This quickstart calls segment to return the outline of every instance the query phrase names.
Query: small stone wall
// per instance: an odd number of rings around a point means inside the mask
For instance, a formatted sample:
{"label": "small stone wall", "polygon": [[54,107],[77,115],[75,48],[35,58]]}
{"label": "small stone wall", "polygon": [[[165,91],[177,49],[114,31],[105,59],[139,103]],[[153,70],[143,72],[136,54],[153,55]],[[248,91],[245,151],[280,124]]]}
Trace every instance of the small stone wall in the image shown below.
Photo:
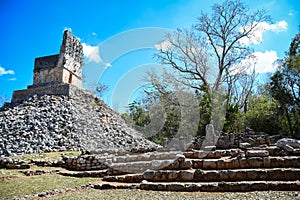
{"label": "small stone wall", "polygon": [[75,87],[68,84],[51,84],[49,85],[37,87],[28,87],[28,89],[15,91],[13,93],[12,99],[12,103],[19,102],[29,98],[30,97],[34,95],[41,95],[45,94],[54,95],[64,95],[69,96],[71,92],[71,90]]}
{"label": "small stone wall", "polygon": [[53,55],[47,56],[35,58],[34,71],[36,72],[40,72],[38,71],[42,70],[49,68],[53,68],[56,67],[58,62],[59,54],[57,54]]}
{"label": "small stone wall", "polygon": [[65,163],[65,167],[70,170],[99,170],[106,169],[109,167],[104,163],[106,162],[106,158],[104,156],[103,158],[99,157],[96,155],[80,155],[82,156],[75,157],[71,157],[63,156],[62,158]]}

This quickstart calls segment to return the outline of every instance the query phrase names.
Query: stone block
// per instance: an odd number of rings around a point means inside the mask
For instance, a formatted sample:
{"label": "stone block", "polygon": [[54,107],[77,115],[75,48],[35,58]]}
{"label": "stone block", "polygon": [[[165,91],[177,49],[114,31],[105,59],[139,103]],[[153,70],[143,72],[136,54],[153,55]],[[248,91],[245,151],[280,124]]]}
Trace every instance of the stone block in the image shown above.
{"label": "stone block", "polygon": [[215,170],[211,170],[209,171],[205,171],[204,174],[204,181],[210,182],[208,181],[214,181],[216,182],[221,181],[221,176],[219,172],[220,171]]}
{"label": "stone block", "polygon": [[215,151],[216,150],[216,146],[205,146],[204,149],[204,151]]}
{"label": "stone block", "polygon": [[237,149],[231,149],[230,152],[229,152],[231,157],[235,157],[238,156],[239,152]]}
{"label": "stone block", "polygon": [[262,168],[264,163],[263,160],[263,158],[261,157],[251,157],[247,158],[247,163],[250,169],[251,168]]}
{"label": "stone block", "polygon": [[294,150],[295,149],[291,146],[289,145],[285,145],[284,144],[283,149],[289,153],[292,153]]}
{"label": "stone block", "polygon": [[241,158],[240,160],[239,158],[239,162],[240,168],[244,169],[247,168],[248,168],[248,163],[246,158]]}
{"label": "stone block", "polygon": [[270,168],[271,166],[271,161],[270,157],[264,157],[263,160],[263,167],[266,168]]}
{"label": "stone block", "polygon": [[265,148],[268,152],[269,150],[269,156],[276,156],[280,155],[281,149],[279,147],[275,146],[269,146]]}
{"label": "stone block", "polygon": [[217,163],[218,161],[210,159],[205,159],[203,162],[203,169],[209,170],[212,169],[217,169]]}
{"label": "stone block", "polygon": [[191,160],[187,160],[184,162],[179,164],[179,169],[191,169],[193,166],[193,164]]}
{"label": "stone block", "polygon": [[269,152],[266,150],[247,150],[245,154],[247,158],[248,157],[264,157],[269,156]]}
{"label": "stone block", "polygon": [[296,155],[300,155],[300,148],[296,148],[295,150],[294,148],[293,154]]}
{"label": "stone block", "polygon": [[155,174],[156,172],[152,170],[146,170],[143,174],[143,179],[146,180],[150,180],[148,181],[154,180]]}
{"label": "stone block", "polygon": [[298,140],[289,138],[283,138],[281,139],[276,142],[276,146],[283,148],[284,146],[288,145],[294,148],[300,148],[300,142]]}
{"label": "stone block", "polygon": [[201,159],[197,159],[199,160],[192,160],[192,167],[195,169],[203,168],[203,160]]}
{"label": "stone block", "polygon": [[251,144],[246,142],[242,143],[240,143],[239,146],[241,149],[246,149],[251,147]]}
{"label": "stone block", "polygon": [[182,182],[189,181],[193,181],[194,176],[194,172],[193,171],[183,170],[179,172],[179,175],[177,180],[175,181],[184,181]]}

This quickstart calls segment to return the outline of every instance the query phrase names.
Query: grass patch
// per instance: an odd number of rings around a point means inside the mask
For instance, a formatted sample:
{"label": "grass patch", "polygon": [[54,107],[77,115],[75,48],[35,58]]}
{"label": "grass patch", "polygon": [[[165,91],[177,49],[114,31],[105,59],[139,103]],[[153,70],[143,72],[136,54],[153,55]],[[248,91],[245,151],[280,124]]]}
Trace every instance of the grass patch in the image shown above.
{"label": "grass patch", "polygon": [[36,154],[26,154],[18,156],[15,156],[11,157],[12,159],[19,160],[29,161],[32,160],[39,160],[56,161],[61,160],[61,155],[72,156],[77,156],[81,154],[81,151],[63,151],[61,152],[52,152]]}
{"label": "grass patch", "polygon": [[222,199],[230,200],[235,199],[251,199],[255,200],[266,199],[278,199],[282,200],[289,199],[295,199],[297,192],[275,192],[271,191],[255,192],[219,192],[178,192],[156,191],[132,190],[104,190],[89,189],[85,190],[82,190],[52,197],[49,199],[56,200],[79,200],[83,199],[96,200],[111,200],[109,199],[118,200],[120,199],[125,200],[131,200],[135,199],[150,200],[156,199],[171,200],[197,200],[201,199],[204,200],[211,199],[209,200]]}
{"label": "grass patch", "polygon": [[9,176],[0,180],[0,199],[10,199],[14,197],[21,197],[25,195],[32,194],[49,191],[55,189],[60,189],[71,188],[87,184],[89,182],[93,182],[99,180],[98,178],[81,178],[67,177],[56,174],[51,174],[36,176],[32,176],[28,177],[23,175],[17,170],[11,170],[10,172],[16,176]]}

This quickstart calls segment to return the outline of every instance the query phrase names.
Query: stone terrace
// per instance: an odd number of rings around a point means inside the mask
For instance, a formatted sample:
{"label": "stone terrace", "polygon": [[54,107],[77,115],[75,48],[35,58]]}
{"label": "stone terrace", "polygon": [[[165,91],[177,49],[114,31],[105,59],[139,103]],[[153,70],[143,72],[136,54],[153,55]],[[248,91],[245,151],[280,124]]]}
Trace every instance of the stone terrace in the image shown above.
{"label": "stone terrace", "polygon": [[[300,154],[299,143],[296,139],[297,145],[291,146],[287,144],[282,146],[279,141],[276,145],[262,145],[254,147],[227,149],[213,149],[209,151],[202,150],[174,151],[165,151],[149,152],[141,154],[125,154],[124,152],[119,155],[115,153],[108,153],[99,155],[84,155],[72,158],[64,157],[65,167],[80,171],[66,172],[61,174],[66,175],[103,177],[103,186],[112,185],[116,182],[127,184],[130,183],[133,187],[148,190],[187,191],[245,191],[268,190],[300,190]],[[95,165],[98,165],[101,170],[97,171]],[[102,188],[100,184],[96,188]]]}

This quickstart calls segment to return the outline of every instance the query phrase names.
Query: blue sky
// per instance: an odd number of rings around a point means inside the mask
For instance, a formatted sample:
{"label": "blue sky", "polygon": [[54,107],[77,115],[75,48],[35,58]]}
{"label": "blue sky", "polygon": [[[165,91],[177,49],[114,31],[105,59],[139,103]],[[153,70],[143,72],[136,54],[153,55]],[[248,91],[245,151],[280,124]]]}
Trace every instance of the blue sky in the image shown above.
{"label": "blue sky", "polygon": [[[130,85],[130,77],[137,80],[134,84],[138,87],[141,74],[140,66],[156,63],[152,57],[154,49],[141,42],[137,42],[137,38],[153,38],[154,45],[158,40],[157,36],[148,35],[143,31],[150,27],[168,30],[173,30],[177,28],[187,28],[196,23],[201,11],[208,12],[215,1],[207,0],[153,0],[149,1],[133,0],[122,1],[118,0],[106,1],[102,0],[94,1],[73,1],[69,0],[63,1],[54,0],[50,1],[42,1],[0,0],[0,84],[0,96],[5,95],[9,100],[14,90],[23,89],[32,84],[33,76],[34,58],[59,53],[63,30],[69,27],[85,46],[86,60],[86,64],[91,56],[91,51],[98,47],[101,55],[98,59],[104,64],[98,73],[99,79],[110,87],[110,93],[103,99],[113,106],[125,100],[117,99],[127,96],[135,91],[128,91],[124,88],[115,89],[116,84],[123,85]],[[292,38],[299,32],[300,16],[300,2],[296,0],[254,0],[245,2],[252,10],[265,8],[272,18],[272,23],[262,25],[265,30],[257,34],[257,41],[244,41],[251,43],[262,65],[267,66],[261,72],[272,71],[271,63],[277,58],[282,58],[287,50]],[[105,51],[112,42],[118,47],[118,40],[131,30],[130,36],[126,38],[126,42],[120,44],[120,49],[112,49]],[[121,52],[122,47],[136,43],[137,47],[133,45],[129,50]],[[141,35],[136,36],[136,30],[142,30]],[[125,92],[116,96],[114,91]],[[115,59],[107,59],[115,53]],[[112,97],[116,99],[115,103],[111,102]]]}

